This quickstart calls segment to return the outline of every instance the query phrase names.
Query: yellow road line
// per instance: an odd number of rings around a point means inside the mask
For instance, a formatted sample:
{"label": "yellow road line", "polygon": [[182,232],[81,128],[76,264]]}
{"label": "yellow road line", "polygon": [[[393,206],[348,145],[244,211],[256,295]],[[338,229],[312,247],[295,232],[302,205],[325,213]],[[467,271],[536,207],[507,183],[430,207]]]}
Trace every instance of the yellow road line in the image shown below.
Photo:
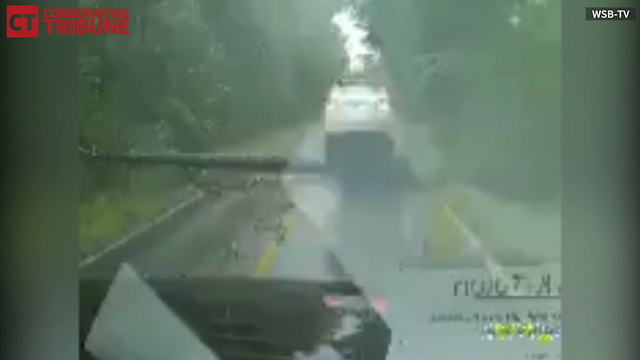
{"label": "yellow road line", "polygon": [[[498,263],[489,249],[485,247],[485,243],[465,224],[461,217],[464,213],[469,210],[469,199],[465,197],[463,193],[454,194],[453,201],[447,202],[445,201],[441,204],[439,214],[436,223],[444,224],[444,231],[439,234],[444,236],[438,239],[436,245],[438,245],[439,251],[438,255],[459,256],[464,245],[471,247],[474,251],[479,252],[482,257],[485,267],[493,277],[506,281],[507,277],[505,269]],[[450,260],[450,258],[446,258],[445,261]]]}
{"label": "yellow road line", "polygon": [[446,263],[457,260],[460,257],[464,242],[461,234],[458,228],[456,227],[448,213],[445,211],[444,207],[439,207],[431,222],[432,226],[432,235],[429,242],[429,257],[437,263]]}
{"label": "yellow road line", "polygon": [[441,264],[448,264],[460,259],[466,241],[458,225],[452,217],[449,210],[451,210],[455,213],[460,214],[464,214],[468,206],[468,200],[463,192],[455,188],[449,196],[450,200],[450,209],[444,204],[439,205],[432,214],[431,225],[431,234],[428,245],[429,251],[429,257],[434,263]]}
{"label": "yellow road line", "polygon": [[453,188],[448,196],[448,199],[442,201],[434,215],[432,225],[433,236],[429,245],[430,253],[436,263],[446,263],[458,260],[462,258],[465,248],[469,248],[476,252],[480,253],[487,268],[494,276],[503,276],[504,271],[491,254],[485,247],[483,242],[479,237],[477,233],[468,226],[468,222],[473,219],[475,214],[472,211],[470,194],[461,188]]}
{"label": "yellow road line", "polygon": [[455,212],[451,209],[449,205],[445,203],[443,206],[464,236],[467,242],[472,248],[481,253],[485,266],[493,276],[503,279],[507,277],[502,267],[494,258],[490,251],[484,247],[483,242],[469,229]]}
{"label": "yellow road line", "polygon": [[259,261],[255,272],[255,276],[263,277],[268,275],[275,260],[278,250],[278,244],[274,241],[270,241],[269,245],[261,257]]}
{"label": "yellow road line", "polygon": [[255,276],[259,277],[263,277],[268,275],[272,267],[277,255],[278,251],[279,243],[282,243],[287,237],[290,231],[291,225],[291,218],[290,213],[286,213],[283,217],[283,220],[281,226],[278,230],[277,239],[270,242],[267,248],[261,257],[256,268]]}

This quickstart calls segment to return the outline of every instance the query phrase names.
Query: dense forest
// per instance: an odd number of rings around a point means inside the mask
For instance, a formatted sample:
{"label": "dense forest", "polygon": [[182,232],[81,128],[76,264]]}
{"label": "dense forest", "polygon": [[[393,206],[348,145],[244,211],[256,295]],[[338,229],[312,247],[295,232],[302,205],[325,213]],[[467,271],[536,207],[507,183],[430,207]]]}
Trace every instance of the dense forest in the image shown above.
{"label": "dense forest", "polygon": [[[318,119],[328,86],[345,69],[346,61],[340,38],[331,22],[332,16],[348,4],[339,0],[183,0],[81,0],[81,7],[129,7],[131,34],[81,37],[81,124],[79,146],[84,149],[113,152],[142,151],[204,152],[221,150],[228,145]],[[367,0],[358,2],[359,13],[370,31],[369,40],[379,50],[398,112],[409,121],[429,124],[429,138],[444,155],[444,173],[451,181],[466,183],[506,198],[522,200],[542,200],[557,197],[560,187],[560,3],[556,0]],[[84,162],[81,169],[81,240],[90,244],[113,235],[182,197],[188,176],[182,169],[140,168]]]}
{"label": "dense forest", "polygon": [[[106,7],[127,7],[131,9],[131,36],[99,36],[83,37],[81,46],[82,122],[79,142],[81,147],[100,151],[159,150],[198,152],[214,150],[222,146],[306,120],[320,111],[324,92],[343,65],[339,41],[331,29],[330,18],[337,8],[336,2],[325,2],[272,0],[268,1],[216,0],[162,1],[158,0],[85,0],[85,6]],[[102,167],[103,171],[93,168],[84,171],[83,194],[91,194],[98,188],[120,186],[127,174]]]}
{"label": "dense forest", "polygon": [[[331,26],[331,17],[345,2],[214,0],[162,1],[86,0],[94,6],[129,6],[132,14],[132,36],[84,37],[81,53],[83,94],[81,146],[112,151],[126,151],[136,147],[133,135],[152,127],[167,149],[178,151],[203,151],[310,119],[319,112],[326,87],[344,66],[339,41]],[[434,130],[432,138],[445,153],[448,171],[455,177],[522,196],[549,195],[559,188],[560,150],[560,8],[559,1],[534,0],[489,0],[476,2],[440,0],[422,1],[362,0],[361,15],[369,25],[375,45],[380,48],[385,66],[393,78],[395,96],[409,120],[431,122]],[[109,168],[108,174],[86,175],[83,190],[117,183],[124,174]]]}
{"label": "dense forest", "polygon": [[[81,0],[81,7],[130,8],[130,35],[87,36],[80,38],[81,123],[79,145],[84,150],[103,152],[193,152],[222,151],[224,147],[309,121],[321,110],[326,89],[344,66],[341,44],[331,27],[330,18],[341,6],[339,1],[239,0]],[[85,161],[81,163],[80,248],[82,255],[94,252],[135,225],[193,195],[191,171],[173,167],[134,167]]]}
{"label": "dense forest", "polygon": [[508,198],[535,200],[557,196],[560,188],[561,128],[560,47],[560,2],[555,0],[489,0],[475,1],[453,0],[369,0],[360,9],[372,29],[371,37],[380,48],[388,71],[392,74],[396,95],[403,105],[403,110],[411,120],[430,123],[433,130],[432,139],[444,153],[447,171],[455,180],[467,182]]}

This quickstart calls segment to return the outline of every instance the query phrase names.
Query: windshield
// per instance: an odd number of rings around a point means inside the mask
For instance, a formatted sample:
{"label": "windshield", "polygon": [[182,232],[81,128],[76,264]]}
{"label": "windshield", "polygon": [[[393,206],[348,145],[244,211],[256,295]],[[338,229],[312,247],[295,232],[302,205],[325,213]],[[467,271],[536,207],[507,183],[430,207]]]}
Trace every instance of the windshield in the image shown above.
{"label": "windshield", "polygon": [[[312,283],[348,282],[358,286],[391,331],[387,359],[445,358],[450,359],[560,359],[560,68],[559,1],[323,0],[194,0],[121,3],[131,7],[131,32],[127,35],[92,35],[81,38],[82,119],[79,146],[84,152],[118,154],[125,158],[143,154],[159,155],[156,163],[83,161],[79,230],[82,280],[109,279],[124,265],[147,282],[168,281],[180,285],[203,279],[285,280]],[[263,156],[283,160],[284,167],[275,172],[258,167],[231,168],[187,159],[212,154]],[[302,164],[321,163],[322,171],[300,172]],[[329,307],[347,300],[331,295],[320,299]],[[100,0],[83,7],[119,7]],[[293,313],[280,322],[299,322]]]}

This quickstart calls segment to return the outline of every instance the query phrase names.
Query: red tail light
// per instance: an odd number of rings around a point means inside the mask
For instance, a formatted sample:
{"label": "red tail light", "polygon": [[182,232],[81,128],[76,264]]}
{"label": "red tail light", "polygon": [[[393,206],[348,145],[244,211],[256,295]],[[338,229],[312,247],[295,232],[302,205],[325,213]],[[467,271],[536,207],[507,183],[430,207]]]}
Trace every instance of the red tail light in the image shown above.
{"label": "red tail light", "polygon": [[338,301],[335,297],[329,295],[324,297],[324,303],[329,307],[334,307],[338,306],[339,302]]}
{"label": "red tail light", "polygon": [[386,300],[380,298],[373,300],[373,304],[372,302],[373,307],[379,315],[383,315],[386,313],[387,309],[387,304]]}

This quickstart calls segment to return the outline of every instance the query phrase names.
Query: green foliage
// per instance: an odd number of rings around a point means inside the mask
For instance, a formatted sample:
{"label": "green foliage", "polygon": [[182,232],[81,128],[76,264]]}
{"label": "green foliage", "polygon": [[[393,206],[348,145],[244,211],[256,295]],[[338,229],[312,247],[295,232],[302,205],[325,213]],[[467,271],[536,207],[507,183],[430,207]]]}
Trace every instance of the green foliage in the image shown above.
{"label": "green foliage", "polygon": [[158,215],[167,208],[168,196],[152,192],[148,192],[125,196],[116,192],[107,192],[93,198],[81,201],[79,207],[79,227],[80,251],[82,256],[92,253],[104,246],[104,244],[122,235],[140,222]]}
{"label": "green foliage", "polygon": [[[217,0],[156,1],[148,0],[83,0],[83,7],[125,7],[131,9],[131,36],[89,36],[80,38],[81,119],[79,145],[86,149],[109,152],[124,152],[133,147],[145,151],[176,151],[189,152],[212,151],[219,147],[232,145],[286,127],[297,129],[300,122],[312,119],[321,107],[322,97],[331,79],[340,69],[338,39],[326,28],[337,1],[318,2],[314,0],[289,1]],[[122,165],[85,162],[81,165],[80,246],[83,255],[94,252],[138,223],[152,217],[176,199],[167,197],[182,188],[187,180],[185,174],[175,167],[164,172],[138,168],[134,170]]]}
{"label": "green foliage", "polygon": [[[550,1],[543,7],[531,2],[523,2],[516,8],[512,2],[488,0],[470,2],[461,0],[406,1],[372,0],[367,13],[396,86],[395,95],[404,100],[404,113],[409,115],[410,120],[431,122],[432,137],[444,154],[446,167],[449,176],[490,190],[496,194],[523,199],[533,199],[556,195],[560,187],[560,10],[559,1]],[[446,71],[425,78],[425,69],[415,65],[415,60],[433,53],[440,55]],[[517,15],[520,20],[516,28],[509,21],[509,15]]]}
{"label": "green foliage", "polygon": [[[235,142],[309,119],[308,114],[317,112],[321,106],[322,96],[340,65],[338,56],[329,56],[332,51],[338,55],[337,38],[328,29],[330,17],[338,3],[334,1],[320,3],[308,0],[297,3],[281,0],[259,2],[248,0],[136,1],[128,3],[134,15],[131,20],[132,36],[94,36],[81,38],[82,97],[80,146],[101,151],[125,151],[138,141],[129,129],[132,124],[164,125],[162,137],[166,148],[187,152],[212,150],[221,145]],[[98,169],[85,165],[85,189],[119,187],[126,183],[127,170],[102,167]],[[102,0],[95,0],[86,6],[101,6]]]}

